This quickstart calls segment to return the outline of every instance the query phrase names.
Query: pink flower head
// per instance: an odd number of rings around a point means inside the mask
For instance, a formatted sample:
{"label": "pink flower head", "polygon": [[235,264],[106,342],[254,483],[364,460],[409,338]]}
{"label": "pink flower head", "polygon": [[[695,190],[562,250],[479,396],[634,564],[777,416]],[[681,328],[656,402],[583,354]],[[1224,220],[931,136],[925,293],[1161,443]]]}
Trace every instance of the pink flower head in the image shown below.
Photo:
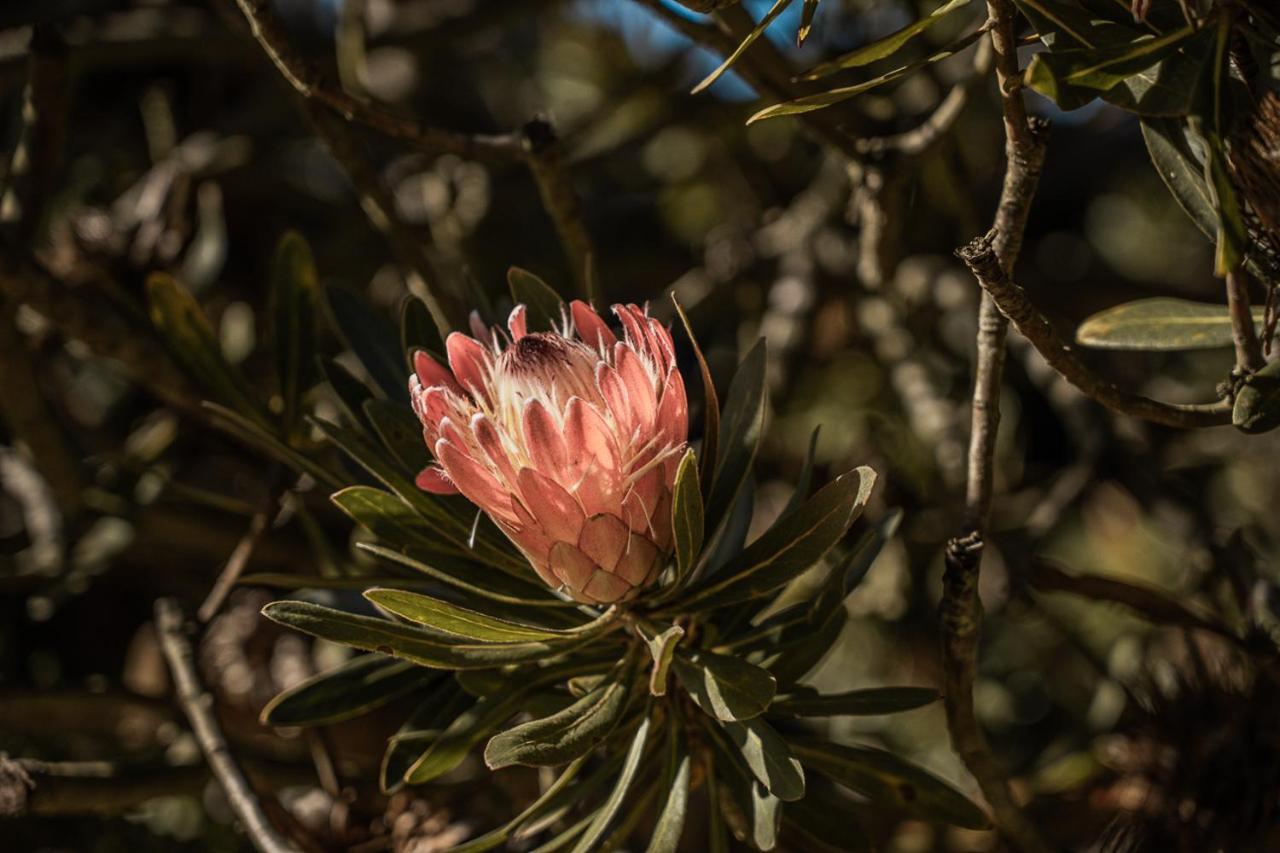
{"label": "pink flower head", "polygon": [[624,327],[621,340],[586,303],[573,301],[561,332],[527,332],[525,306],[517,306],[509,318],[510,338],[494,332],[484,341],[456,332],[447,338],[448,369],[423,352],[416,354],[409,392],[437,463],[421,471],[416,483],[427,492],[461,493],[484,510],[527,557],[542,580],[582,602],[607,604],[626,599],[655,580],[671,547],[671,491],[688,430],[687,398],[669,331],[636,305],[617,305],[612,309]]}

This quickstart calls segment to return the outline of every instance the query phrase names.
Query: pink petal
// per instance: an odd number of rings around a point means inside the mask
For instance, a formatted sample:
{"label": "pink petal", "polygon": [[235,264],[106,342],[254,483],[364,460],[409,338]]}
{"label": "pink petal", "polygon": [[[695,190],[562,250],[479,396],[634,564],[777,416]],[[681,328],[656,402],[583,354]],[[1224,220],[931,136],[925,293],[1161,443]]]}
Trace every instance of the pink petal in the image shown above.
{"label": "pink petal", "polygon": [[652,515],[657,508],[662,490],[662,481],[664,473],[659,467],[647,472],[637,480],[623,500],[623,516],[633,532],[644,534],[650,531]]}
{"label": "pink petal", "polygon": [[597,571],[596,563],[568,542],[556,542],[551,549],[549,557],[549,569],[571,591],[576,593],[583,589]]}
{"label": "pink petal", "polygon": [[649,533],[659,550],[665,551],[670,548],[672,539],[671,496],[670,491],[664,491],[661,495],[657,504],[650,515],[650,529]]}
{"label": "pink petal", "polygon": [[633,586],[643,586],[648,580],[659,553],[656,547],[644,536],[632,534],[629,539],[627,547],[616,567],[615,573]]}
{"label": "pink petal", "polygon": [[653,318],[647,318],[647,324],[650,343],[661,373],[665,374],[675,363],[675,352],[674,343],[670,330],[659,321]]}
{"label": "pink petal", "polygon": [[635,351],[625,344],[619,344],[615,349],[615,367],[626,388],[626,394],[631,410],[632,423],[640,428],[646,437],[653,426],[657,410],[657,400],[653,383]]}
{"label": "pink petal", "polygon": [[461,390],[452,373],[447,368],[440,364],[427,352],[423,350],[417,350],[413,356],[413,363],[415,374],[425,388],[438,386],[448,388],[456,391]]}
{"label": "pink petal", "polygon": [[470,390],[474,396],[484,396],[491,365],[488,351],[477,340],[457,332],[453,332],[447,337],[446,346],[450,367],[461,386]]}
{"label": "pink petal", "polygon": [[627,526],[616,516],[605,514],[589,517],[583,528],[578,544],[579,549],[601,567],[612,571],[624,554],[631,534]]}
{"label": "pink petal", "polygon": [[443,495],[460,493],[443,469],[434,464],[423,469],[415,478],[415,483],[419,489],[430,493]]}
{"label": "pink petal", "polygon": [[472,335],[477,341],[486,341],[492,339],[493,333],[486,325],[478,311],[474,310],[469,315],[469,324]]}
{"label": "pink petal", "polygon": [[525,305],[521,304],[515,306],[508,318],[508,326],[513,342],[519,340],[527,334],[527,310]]}
{"label": "pink petal", "polygon": [[581,300],[574,300],[570,305],[574,326],[581,340],[594,349],[607,351],[611,350],[617,340],[614,334],[600,317],[591,307]]}
{"label": "pink petal", "polygon": [[685,386],[680,372],[674,366],[667,375],[661,401],[658,407],[655,426],[659,434],[663,436],[668,445],[680,445],[688,439],[688,406]]}
{"label": "pink petal", "polygon": [[512,507],[510,495],[484,467],[462,449],[443,437],[436,444],[436,455],[456,487],[470,500],[497,520],[511,523],[516,520]]}
{"label": "pink petal", "polygon": [[542,403],[535,399],[528,402],[524,407],[522,419],[525,445],[532,463],[539,471],[559,483],[571,485],[576,478],[569,466],[569,452],[558,425]]}
{"label": "pink petal", "polygon": [[585,519],[582,509],[574,497],[551,479],[531,468],[524,468],[519,471],[517,479],[522,500],[544,532],[552,539],[574,543],[578,541]]}
{"label": "pink petal", "polygon": [[493,423],[484,414],[478,414],[472,417],[471,427],[478,444],[498,474],[503,486],[508,489],[514,491],[517,483],[517,476],[506,447]]}
{"label": "pink petal", "polygon": [[585,476],[594,478],[607,477],[617,479],[621,472],[621,465],[615,438],[603,416],[597,408],[581,398],[573,396],[566,407],[564,425],[564,441],[569,454],[569,464],[578,480]]}
{"label": "pink petal", "polygon": [[599,604],[613,604],[625,598],[633,592],[633,587],[614,575],[601,570],[596,572],[582,589],[583,596]]}
{"label": "pink petal", "polygon": [[500,528],[526,557],[541,579],[550,586],[557,587],[562,583],[551,572],[549,566],[549,553],[554,543],[543,535],[518,501],[513,501],[513,508],[522,519],[529,518],[527,525],[523,520],[517,524],[509,524],[498,522]]}
{"label": "pink petal", "polygon": [[620,448],[624,453],[634,439],[637,421],[627,394],[627,387],[616,369],[602,362],[597,368],[596,377],[597,385],[618,429],[618,443]]}

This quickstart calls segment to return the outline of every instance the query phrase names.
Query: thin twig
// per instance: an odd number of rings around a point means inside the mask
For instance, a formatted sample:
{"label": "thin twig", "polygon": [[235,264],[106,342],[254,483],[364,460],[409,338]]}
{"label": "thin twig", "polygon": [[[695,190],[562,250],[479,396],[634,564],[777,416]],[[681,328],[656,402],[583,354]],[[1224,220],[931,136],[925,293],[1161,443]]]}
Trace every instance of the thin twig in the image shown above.
{"label": "thin twig", "polygon": [[[985,531],[992,501],[995,449],[999,420],[999,395],[1004,365],[1007,322],[985,289],[980,309],[965,508],[964,532],[950,541],[946,549],[943,594],[939,609],[942,634],[944,701],[951,744],[975,778],[992,809],[998,829],[1014,847],[1026,853],[1049,853],[1053,848],[1021,810],[977,720],[972,696],[983,615],[978,586]],[[1009,0],[988,0],[991,40],[1005,126],[1007,160],[1001,196],[988,246],[991,266],[1007,274],[1017,259],[1044,158],[1047,126],[1029,122],[1019,89],[1021,77],[1017,61],[1013,8]]]}
{"label": "thin twig", "polygon": [[519,160],[522,153],[520,137],[513,134],[466,134],[434,128],[358,100],[345,92],[325,84],[317,70],[293,49],[286,31],[271,12],[269,0],[233,0],[247,21],[252,35],[289,85],[304,99],[326,106],[348,120],[357,122],[387,136],[405,141],[425,150],[440,153],[451,153],[468,159],[507,162]]}
{"label": "thin twig", "polygon": [[1256,330],[1250,306],[1249,285],[1251,276],[1242,265],[1227,275],[1226,280],[1229,313],[1231,318],[1237,368],[1244,374],[1256,372],[1266,365],[1261,342]]}
{"label": "thin twig", "polygon": [[158,637],[172,676],[178,701],[187,717],[211,770],[219,782],[231,807],[244,826],[255,846],[264,853],[298,853],[297,848],[290,844],[271,824],[232,753],[215,719],[213,696],[202,686],[197,673],[193,650],[186,633],[184,617],[178,604],[170,599],[159,599],[155,606],[155,618]]}
{"label": "thin twig", "polygon": [[1158,401],[1121,389],[1094,373],[1061,338],[1051,324],[1031,302],[1022,288],[1013,282],[998,262],[994,248],[995,234],[990,232],[957,252],[977,278],[986,293],[1020,333],[1029,341],[1052,368],[1083,393],[1114,411],[1168,426],[1194,428],[1224,425],[1230,423],[1231,409],[1229,402],[1206,404],[1174,404]]}
{"label": "thin twig", "polygon": [[258,545],[267,532],[273,519],[279,514],[281,498],[284,490],[278,485],[280,467],[274,464],[267,478],[269,485],[261,504],[252,516],[249,526],[231,553],[211,590],[197,612],[197,619],[203,624],[210,622],[221,609],[227,598],[237,583]]}

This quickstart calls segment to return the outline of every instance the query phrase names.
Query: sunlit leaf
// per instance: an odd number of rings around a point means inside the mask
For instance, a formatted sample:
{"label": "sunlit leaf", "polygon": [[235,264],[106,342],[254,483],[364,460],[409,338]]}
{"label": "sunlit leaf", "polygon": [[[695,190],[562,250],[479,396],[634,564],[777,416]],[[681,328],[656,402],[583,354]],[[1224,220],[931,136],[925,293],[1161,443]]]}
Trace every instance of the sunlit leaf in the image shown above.
{"label": "sunlit leaf", "polygon": [[677,853],[686,818],[692,762],[692,758],[678,726],[669,726],[667,762],[659,789],[663,796],[663,803],[652,831],[646,853]]}
{"label": "sunlit leaf", "polygon": [[705,520],[696,458],[693,450],[688,450],[678,466],[672,494],[672,528],[679,575],[683,576],[691,571],[702,547]]}
{"label": "sunlit leaf", "polygon": [[691,94],[698,94],[709,87],[743,55],[768,28],[779,15],[788,8],[793,0],[776,0],[772,6],[753,29],[718,67],[691,90]]}
{"label": "sunlit leaf", "polygon": [[785,741],[763,718],[757,717],[742,722],[722,721],[721,725],[728,738],[739,751],[745,763],[759,782],[767,788],[771,794],[784,801],[797,800],[804,796],[805,787],[804,774],[800,762],[793,757]]}
{"label": "sunlit leaf", "polygon": [[378,655],[361,655],[335,668],[307,679],[273,698],[263,709],[260,716],[263,724],[277,726],[323,725],[357,717],[439,680],[440,674],[427,671],[408,662],[391,659]]}
{"label": "sunlit leaf", "polygon": [[761,714],[768,706],[776,691],[775,679],[768,672],[737,657],[701,651],[688,656],[677,653],[673,666],[680,683],[702,710],[720,720],[745,720]]}
{"label": "sunlit leaf", "polygon": [[950,43],[922,59],[900,67],[864,82],[802,97],[767,107],[755,113],[747,120],[747,124],[775,117],[801,114],[822,109],[847,100],[870,90],[905,77],[927,66],[950,57],[970,46],[982,35],[982,31],[975,31]]}
{"label": "sunlit leaf", "polygon": [[646,715],[642,717],[629,747],[614,789],[594,817],[573,849],[573,853],[587,853],[592,850],[604,835],[622,807],[640,768],[651,725],[651,719]]}
{"label": "sunlit leaf", "polygon": [[844,55],[820,64],[801,74],[801,79],[814,80],[847,69],[863,66],[891,56],[917,35],[924,32],[954,12],[968,5],[972,0],[949,0],[933,12],[884,37]]}
{"label": "sunlit leaf", "polygon": [[[1076,341],[1082,345],[1100,348],[1159,351],[1173,351],[1229,347],[1233,344],[1231,319],[1227,306],[1171,298],[1160,297],[1139,300],[1109,308],[1086,319],[1077,330]],[[1257,308],[1254,322],[1262,323],[1264,312]]]}

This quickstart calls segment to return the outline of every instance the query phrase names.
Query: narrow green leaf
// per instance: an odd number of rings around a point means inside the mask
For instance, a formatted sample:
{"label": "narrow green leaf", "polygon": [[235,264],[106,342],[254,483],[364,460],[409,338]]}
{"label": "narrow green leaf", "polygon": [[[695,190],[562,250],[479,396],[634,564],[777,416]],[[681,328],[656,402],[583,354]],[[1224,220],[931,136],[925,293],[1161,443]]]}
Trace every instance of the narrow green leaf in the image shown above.
{"label": "narrow green leaf", "polygon": [[720,812],[737,838],[762,851],[772,850],[776,846],[780,826],[782,801],[761,784],[744,764],[742,756],[734,746],[726,741],[722,732],[712,732],[712,739],[715,749],[715,779],[723,785],[716,785]]}
{"label": "narrow green leaf", "polygon": [[650,626],[642,625],[640,629],[653,659],[649,685],[650,693],[655,696],[666,695],[670,668],[680,639],[686,634],[680,625],[670,625],[658,632]]}
{"label": "narrow green leaf", "polygon": [[360,655],[335,668],[312,677],[277,695],[263,708],[260,718],[264,725],[279,726],[323,725],[354,718],[387,704],[409,693],[422,689],[440,677],[438,673],[429,672],[408,662],[391,659],[378,655]]}
{"label": "narrow green leaf", "polygon": [[818,619],[798,626],[786,632],[774,649],[774,655],[762,663],[781,686],[789,687],[804,677],[820,663],[840,639],[849,616],[845,607],[837,607]]}
{"label": "narrow green leaf", "polygon": [[545,718],[521,724],[492,738],[485,749],[485,763],[493,770],[517,764],[532,766],[554,765],[575,759],[589,752],[605,740],[621,720],[630,695],[633,664],[627,663],[589,693],[562,711]]}
{"label": "narrow green leaf", "polygon": [[677,652],[673,664],[677,678],[696,704],[705,712],[719,720],[745,720],[759,715],[767,709],[776,692],[775,678],[764,670],[737,657],[701,651],[688,656]]}
{"label": "narrow green leaf", "polygon": [[598,633],[617,620],[617,611],[613,608],[592,622],[570,630],[549,629],[515,622],[466,608],[425,595],[398,589],[376,588],[365,592],[364,597],[385,610],[409,620],[461,638],[482,642],[503,643],[544,640],[549,641],[581,639]]}
{"label": "narrow green leaf", "polygon": [[431,462],[431,456],[426,445],[421,424],[409,406],[383,399],[372,398],[364,401],[363,412],[386,450],[408,475],[414,476]]}
{"label": "narrow green leaf", "polygon": [[940,699],[940,694],[931,688],[913,687],[882,687],[854,690],[836,694],[816,695],[797,694],[779,698],[772,703],[769,709],[770,714],[799,717],[854,716],[891,714],[916,709],[930,704]]}
{"label": "narrow green leaf", "polygon": [[700,370],[704,395],[704,432],[701,447],[702,458],[701,479],[706,486],[710,486],[719,457],[718,453],[720,422],[720,409],[718,397],[708,363],[693,333],[690,322],[682,306],[673,294],[672,302],[688,337]]}
{"label": "narrow green leaf", "polygon": [[1202,232],[1211,239],[1215,234],[1216,220],[1212,196],[1205,182],[1203,161],[1193,153],[1183,122],[1170,118],[1144,117],[1141,122],[1141,128],[1152,164],[1178,203]]}
{"label": "narrow green leaf", "polygon": [[509,839],[513,831],[523,823],[540,815],[552,804],[556,801],[577,775],[587,760],[586,755],[569,764],[543,793],[509,822],[483,835],[462,844],[450,848],[450,853],[481,853],[499,846]]}
{"label": "narrow green leaf", "polygon": [[667,761],[659,791],[664,794],[663,804],[651,834],[646,853],[677,853],[686,818],[692,762],[692,757],[689,753],[679,726],[671,725],[669,731]]}
{"label": "narrow green leaf", "polygon": [[[623,756],[614,752],[605,756],[591,772],[579,782],[562,791],[558,796],[551,798],[537,815],[533,815],[520,822],[511,835],[514,840],[523,841],[536,836],[565,818],[574,807],[588,800],[601,788],[616,777],[622,765]],[[580,760],[590,759],[589,755]]]}
{"label": "narrow green leaf", "polygon": [[399,348],[400,337],[387,319],[353,291],[331,284],[325,290],[329,321],[343,342],[357,357],[384,397],[408,404],[408,375],[404,355]]}
{"label": "narrow green leaf", "polygon": [[821,427],[817,426],[812,432],[805,458],[802,463],[801,471],[796,483],[795,489],[778,518],[784,518],[792,513],[808,498],[812,482],[813,470]]}
{"label": "narrow green leaf", "polygon": [[289,231],[283,236],[277,245],[273,262],[270,307],[272,322],[272,340],[276,363],[277,379],[284,408],[281,424],[287,433],[297,422],[300,398],[313,379],[316,360],[316,319],[319,288],[317,273],[309,246],[299,233]]}
{"label": "narrow green leaf", "polygon": [[820,64],[801,74],[800,80],[814,80],[847,69],[863,66],[891,56],[917,35],[924,32],[954,12],[969,4],[971,0],[949,0],[932,13],[882,38],[835,59]]}
{"label": "narrow green leaf", "polygon": [[721,725],[729,739],[739,751],[744,761],[757,780],[767,788],[771,794],[784,801],[798,800],[804,796],[805,787],[804,774],[800,762],[793,757],[785,741],[763,718],[757,717],[741,722],[721,721]]}
{"label": "narrow green leaf", "polygon": [[701,550],[704,533],[704,517],[701,490],[695,453],[691,449],[686,452],[678,467],[672,494],[672,527],[679,575],[684,576],[691,571]]}
{"label": "narrow green leaf", "polygon": [[766,377],[767,354],[764,339],[760,339],[743,360],[730,385],[720,425],[720,441],[705,509],[705,529],[711,531],[714,540],[749,475],[757,453],[767,404]]}
{"label": "narrow green leaf", "polygon": [[983,34],[978,30],[952,42],[924,58],[895,69],[865,82],[803,97],[770,106],[757,112],[747,120],[747,124],[775,117],[800,114],[820,110],[849,99],[870,90],[905,77],[929,65],[950,57],[970,46]]}
{"label": "narrow green leaf", "polygon": [[430,696],[415,708],[396,734],[388,742],[380,767],[380,788],[385,793],[392,793],[404,785],[406,772],[431,748],[432,743],[461,715],[474,705],[474,699],[461,689],[454,678],[446,676],[435,687]]}
{"label": "narrow green leaf", "polygon": [[374,398],[372,390],[338,361],[327,359],[317,359],[320,373],[349,424],[356,428],[372,432],[372,426],[364,415],[364,402]]}
{"label": "narrow green leaf", "polygon": [[804,0],[804,4],[802,10],[801,21],[797,31],[797,46],[802,46],[807,39],[812,29],[812,22],[820,1],[821,0]]}
{"label": "narrow green leaf", "polygon": [[629,748],[616,784],[610,795],[597,813],[575,846],[573,853],[589,853],[604,835],[621,808],[636,777],[646,745],[652,720],[646,714],[641,720]]}
{"label": "narrow green leaf", "polygon": [[1096,94],[1111,90],[1136,74],[1151,68],[1166,58],[1197,33],[1197,29],[1187,26],[1159,37],[1142,37],[1130,43],[1096,48],[1084,48],[1044,52],[1036,55],[1024,75],[1028,86],[1066,109],[1081,105],[1069,97],[1072,89],[1086,89]]}
{"label": "narrow green leaf", "polygon": [[508,282],[513,300],[517,305],[522,304],[526,306],[528,328],[532,331],[546,331],[557,327],[561,321],[564,301],[556,291],[542,279],[530,271],[512,266],[508,271]]}
{"label": "narrow green leaf", "polygon": [[210,401],[203,401],[201,406],[209,412],[215,425],[224,431],[249,445],[257,448],[269,456],[298,472],[306,474],[332,488],[341,488],[343,481],[328,469],[282,441],[263,421],[247,417],[239,412]]}
{"label": "narrow green leaf", "polygon": [[173,277],[165,273],[155,272],[147,278],[146,287],[152,323],[161,335],[170,354],[199,385],[200,390],[229,405],[246,419],[264,430],[274,429],[263,407],[245,378],[223,357],[217,337],[199,305],[187,289]]}
{"label": "narrow green leaf", "polygon": [[354,614],[306,602],[280,601],[266,605],[262,613],[271,620],[311,635],[352,647],[394,656],[426,667],[448,669],[485,668],[507,664],[540,660],[569,651],[575,644],[563,641],[533,641],[501,644],[447,643],[421,629],[387,620]]}
{"label": "narrow green leaf", "polygon": [[866,747],[856,747],[822,741],[794,740],[790,742],[791,752],[806,766],[882,805],[890,805],[923,819],[949,822],[968,829],[989,829],[990,823],[981,809],[952,787],[920,767],[883,750]]}
{"label": "narrow green leaf", "polygon": [[512,689],[498,695],[483,698],[467,712],[457,718],[431,745],[404,776],[409,784],[421,784],[432,780],[456,768],[473,748],[496,731],[504,722],[527,707],[533,694],[547,686],[558,683],[582,671],[584,664],[567,661],[547,668],[530,670],[525,680],[516,683]]}
{"label": "narrow green leaf", "polygon": [[412,352],[421,349],[439,355],[445,352],[444,342],[425,302],[414,296],[409,296],[404,301],[401,308],[401,349],[405,356],[406,367],[412,370]]}
{"label": "narrow green leaf", "polygon": [[[1230,314],[1226,306],[1162,297],[1138,300],[1110,308],[1091,316],[1082,323],[1076,333],[1077,342],[1083,345],[1100,348],[1157,351],[1174,351],[1228,347],[1233,344]],[[1260,309],[1254,311],[1256,322],[1261,323],[1264,312]]]}
{"label": "narrow green leaf", "polygon": [[679,603],[683,609],[713,608],[753,599],[779,588],[818,562],[845,534],[864,508],[877,477],[870,468],[860,467],[829,483],[788,517],[778,522],[716,575],[691,588]]}
{"label": "narrow green leaf", "polygon": [[476,580],[483,580],[483,586],[462,579],[468,575],[477,575],[476,571],[460,569],[456,562],[441,554],[421,552],[410,544],[397,550],[369,543],[357,543],[359,549],[389,561],[412,569],[473,596],[515,607],[556,608],[575,609],[579,606],[574,602],[545,597],[545,591],[533,587],[531,592],[525,593],[532,585],[525,586],[515,579],[482,570]]}
{"label": "narrow green leaf", "polygon": [[790,6],[792,0],[775,0],[774,4],[751,31],[725,60],[710,74],[691,90],[691,94],[698,94],[709,87],[743,55],[768,28],[778,16]]}

